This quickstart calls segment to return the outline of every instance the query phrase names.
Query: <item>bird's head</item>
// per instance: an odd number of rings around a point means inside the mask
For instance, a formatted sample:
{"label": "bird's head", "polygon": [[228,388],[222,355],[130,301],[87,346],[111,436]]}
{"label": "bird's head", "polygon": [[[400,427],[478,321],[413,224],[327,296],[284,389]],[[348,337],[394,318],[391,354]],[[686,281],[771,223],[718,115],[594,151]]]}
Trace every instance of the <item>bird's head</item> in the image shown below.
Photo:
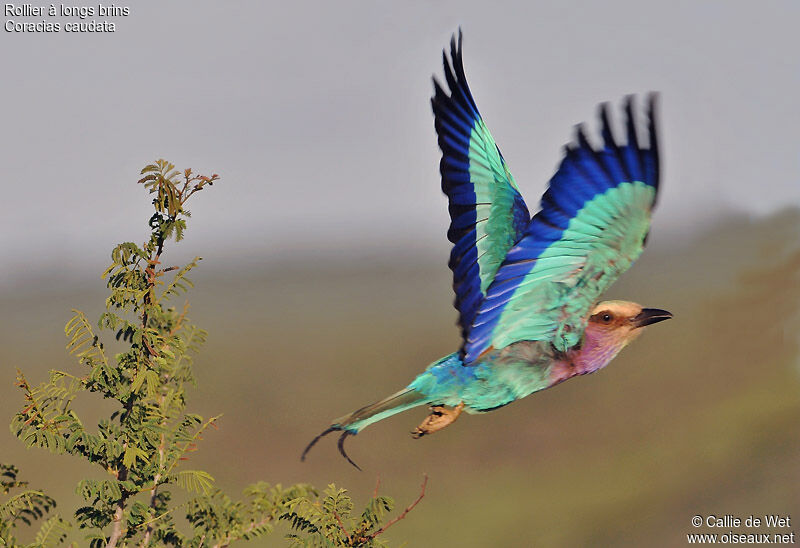
{"label": "bird's head", "polygon": [[639,304],[627,301],[604,301],[596,305],[589,318],[585,334],[585,343],[592,347],[610,361],[618,352],[642,333],[644,327],[672,318],[672,314],[664,310],[652,308],[644,308]]}

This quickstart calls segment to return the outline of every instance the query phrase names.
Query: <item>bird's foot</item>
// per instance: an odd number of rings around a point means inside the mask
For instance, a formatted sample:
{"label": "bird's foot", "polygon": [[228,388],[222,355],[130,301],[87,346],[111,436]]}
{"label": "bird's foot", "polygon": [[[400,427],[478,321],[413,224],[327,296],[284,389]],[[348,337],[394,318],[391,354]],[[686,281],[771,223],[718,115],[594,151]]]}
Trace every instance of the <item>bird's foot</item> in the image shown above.
{"label": "bird's foot", "polygon": [[418,439],[423,436],[434,433],[453,423],[460,415],[464,407],[463,402],[452,408],[448,408],[444,406],[430,406],[430,414],[415,430],[411,432],[413,438]]}

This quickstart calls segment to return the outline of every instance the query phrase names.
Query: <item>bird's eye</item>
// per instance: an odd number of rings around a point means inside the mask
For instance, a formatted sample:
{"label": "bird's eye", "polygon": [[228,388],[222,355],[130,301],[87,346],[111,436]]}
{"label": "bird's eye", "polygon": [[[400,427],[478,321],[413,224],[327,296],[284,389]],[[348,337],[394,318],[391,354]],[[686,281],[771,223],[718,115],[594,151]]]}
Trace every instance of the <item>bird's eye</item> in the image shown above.
{"label": "bird's eye", "polygon": [[602,315],[601,320],[605,323],[609,323],[612,319],[612,318],[611,314],[607,313],[606,313]]}

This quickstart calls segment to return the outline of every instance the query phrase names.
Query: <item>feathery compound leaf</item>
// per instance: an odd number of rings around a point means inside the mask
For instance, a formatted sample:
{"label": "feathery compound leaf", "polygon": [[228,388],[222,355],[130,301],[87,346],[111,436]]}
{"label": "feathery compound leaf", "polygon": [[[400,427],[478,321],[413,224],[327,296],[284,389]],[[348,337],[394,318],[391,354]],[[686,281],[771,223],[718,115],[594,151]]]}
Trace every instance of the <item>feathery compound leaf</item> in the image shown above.
{"label": "feathery compound leaf", "polygon": [[65,334],[69,340],[66,346],[69,353],[78,357],[81,361],[90,365],[93,360],[98,359],[107,367],[108,361],[104,352],[102,343],[100,343],[84,313],[73,308],[74,317],[69,320],[65,326]]}
{"label": "feathery compound leaf", "polygon": [[29,447],[36,446],[45,448],[55,453],[62,453],[66,451],[66,434],[82,431],[83,427],[75,414],[70,408],[71,400],[83,384],[79,379],[56,372],[52,373],[50,382],[42,384],[32,389],[22,374],[18,372],[16,385],[24,391],[26,406],[12,418],[11,431]]}
{"label": "feathery compound leaf", "polygon": [[16,480],[20,469],[11,464],[0,463],[0,492],[7,494],[11,490],[15,488],[24,487],[28,485],[28,482]]}
{"label": "feathery compound leaf", "polygon": [[46,548],[58,546],[64,541],[69,531],[73,527],[70,523],[64,520],[60,516],[56,515],[43,523],[36,536],[32,547],[41,548]]}
{"label": "feathery compound leaf", "polygon": [[353,504],[352,500],[347,493],[347,489],[337,488],[334,484],[330,484],[324,491],[325,496],[322,502],[322,506],[326,514],[332,515],[337,514],[341,519],[349,518],[353,508]]}
{"label": "feathery compound leaf", "polygon": [[394,499],[384,496],[376,496],[370,500],[361,515],[361,524],[360,529],[366,531],[370,531],[375,528],[379,527],[388,512],[391,512],[394,506]]}
{"label": "feathery compound leaf", "polygon": [[196,267],[198,263],[203,258],[199,257],[195,257],[194,260],[178,270],[174,275],[173,279],[167,286],[163,292],[161,297],[163,300],[167,300],[171,297],[184,293],[190,288],[194,287],[193,282],[188,278],[186,276],[189,271]]}
{"label": "feathery compound leaf", "polygon": [[383,524],[388,512],[393,509],[394,503],[391,498],[377,495],[377,486],[373,497],[357,517],[352,513],[353,503],[346,490],[339,488],[332,484],[327,487],[321,501],[314,492],[289,501],[286,505],[287,510],[279,518],[288,522],[292,530],[286,537],[290,542],[290,546],[330,546],[375,547],[388,545],[378,538],[392,525],[406,516],[424,496],[427,479],[426,475],[421,488],[420,496],[400,514],[388,522]]}
{"label": "feathery compound leaf", "polygon": [[178,486],[188,491],[192,491],[204,495],[209,495],[213,489],[214,478],[206,472],[201,470],[183,470],[174,475],[173,477]]}
{"label": "feathery compound leaf", "polygon": [[3,504],[0,504],[0,519],[7,521],[12,521],[19,519],[29,524],[32,516],[39,517],[50,510],[55,504],[54,500],[40,491],[34,490],[27,490],[13,496]]}
{"label": "feathery compound leaf", "polygon": [[[0,546],[22,546],[17,539],[13,536],[12,531],[21,524],[30,525],[35,521],[42,518],[55,507],[55,500],[38,490],[25,490],[0,503]],[[12,490],[25,487],[27,482],[17,480],[18,469],[14,466],[9,464],[0,464],[0,493],[7,494]],[[60,527],[56,521],[49,520],[42,525],[34,543],[27,546],[30,548],[55,545],[63,537],[52,530]],[[63,526],[68,526],[65,521]]]}
{"label": "feathery compound leaf", "polygon": [[120,498],[122,493],[119,482],[110,480],[104,480],[82,479],[78,484],[76,491],[85,501],[89,502],[103,500],[114,500]]}

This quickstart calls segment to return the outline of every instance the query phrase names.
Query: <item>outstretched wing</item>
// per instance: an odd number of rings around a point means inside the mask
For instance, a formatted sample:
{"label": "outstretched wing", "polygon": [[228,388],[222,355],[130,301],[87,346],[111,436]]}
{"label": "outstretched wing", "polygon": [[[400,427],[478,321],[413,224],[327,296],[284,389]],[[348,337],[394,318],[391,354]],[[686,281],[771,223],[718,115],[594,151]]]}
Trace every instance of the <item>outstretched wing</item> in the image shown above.
{"label": "outstretched wing", "polygon": [[459,30],[458,43],[453,36],[450,46],[450,58],[443,52],[444,73],[449,93],[434,79],[435,93],[431,100],[442,158],[440,164],[442,189],[448,197],[451,222],[447,235],[453,246],[448,264],[453,272],[453,284],[462,336],[466,341],[477,310],[509,249],[520,240],[530,220],[530,215],[502,156],[480,115],[468,87],[462,63],[462,38]]}
{"label": "outstretched wing", "polygon": [[577,142],[567,146],[565,156],[541,201],[541,210],[531,220],[522,238],[508,253],[477,312],[464,349],[464,361],[468,364],[489,348],[501,348],[520,340],[550,341],[557,350],[565,351],[581,341],[589,312],[603,291],[640,256],[650,225],[650,214],[656,200],[659,176],[658,150],[654,110],[655,96],[650,96],[647,107],[648,147],[639,146],[633,110],[633,100],[630,96],[625,103],[627,142],[623,147],[615,142],[609,122],[607,105],[601,105],[600,113],[603,147],[596,151],[588,142],[581,126],[577,128]]}

